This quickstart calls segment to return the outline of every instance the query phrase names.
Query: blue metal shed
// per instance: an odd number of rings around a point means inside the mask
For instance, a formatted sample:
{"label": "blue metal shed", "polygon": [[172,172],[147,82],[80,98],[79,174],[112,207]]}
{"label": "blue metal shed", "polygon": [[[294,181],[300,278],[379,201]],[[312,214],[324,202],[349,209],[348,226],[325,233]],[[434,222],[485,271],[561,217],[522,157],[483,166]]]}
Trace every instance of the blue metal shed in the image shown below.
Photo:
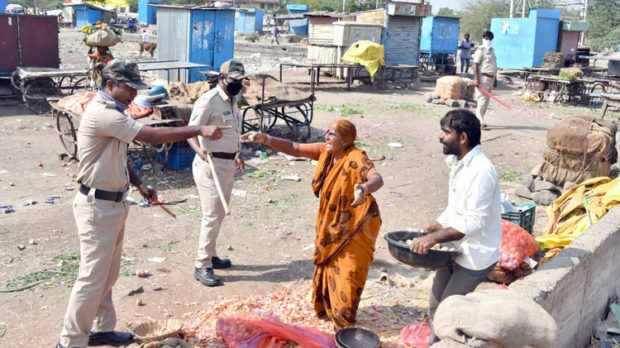
{"label": "blue metal shed", "polygon": [[[205,79],[198,72],[212,70],[219,70],[220,65],[225,61],[233,58],[234,50],[234,35],[235,9],[224,9],[200,7],[187,7],[168,5],[155,5],[157,9],[157,19],[158,59],[162,61],[169,60],[178,60],[204,64],[208,67],[190,69],[189,75],[184,72],[170,71],[170,81],[195,82]],[[166,78],[166,72],[161,72],[159,78]]]}
{"label": "blue metal shed", "polygon": [[90,5],[82,4],[80,5],[74,5],[73,7],[76,24],[76,28],[81,28],[86,25],[90,23],[95,23],[98,21],[103,21],[103,10]]}
{"label": "blue metal shed", "polygon": [[[288,20],[289,28],[288,27],[289,33],[300,35],[307,35],[308,31],[309,21],[307,17],[303,19]],[[301,14],[309,12],[309,8],[308,5],[290,4],[286,7],[290,15],[291,14]]]}
{"label": "blue metal shed", "polygon": [[139,0],[138,7],[138,17],[139,23],[150,24],[156,24],[156,14],[157,8],[151,5],[160,4],[164,1],[162,0]]}
{"label": "blue metal shed", "polygon": [[255,32],[262,33],[263,29],[263,11],[256,9],[238,9],[236,15],[236,25],[235,27],[237,32],[245,34],[249,34]]}
{"label": "blue metal shed", "polygon": [[528,18],[495,18],[491,20],[491,30],[494,34],[493,44],[497,58],[497,64],[499,68],[504,68],[521,69],[525,67],[540,66],[543,60],[544,54],[549,51],[555,52],[557,48],[557,43],[560,26],[561,10],[539,9],[531,9]]}
{"label": "blue metal shed", "polygon": [[422,23],[422,27],[420,48],[421,52],[427,52],[431,54],[436,53],[451,53],[456,54],[457,49],[460,24],[460,19],[456,17],[438,17],[428,16],[423,19]]}
{"label": "blue metal shed", "polygon": [[0,13],[5,13],[6,7],[8,4],[8,0],[0,0]]}

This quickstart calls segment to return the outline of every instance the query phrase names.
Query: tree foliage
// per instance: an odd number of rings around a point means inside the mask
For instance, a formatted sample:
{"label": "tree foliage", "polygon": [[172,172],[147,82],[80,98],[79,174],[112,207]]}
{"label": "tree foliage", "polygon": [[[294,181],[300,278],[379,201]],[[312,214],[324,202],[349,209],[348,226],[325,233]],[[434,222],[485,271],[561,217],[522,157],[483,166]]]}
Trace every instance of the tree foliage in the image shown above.
{"label": "tree foliage", "polygon": [[443,7],[439,9],[436,15],[437,16],[454,17],[458,16],[453,9],[445,7]]}
{"label": "tree foliage", "polygon": [[588,34],[588,41],[594,51],[599,51],[605,49],[617,50],[620,38],[620,6],[617,0],[592,0],[589,6],[588,21],[592,24]]}

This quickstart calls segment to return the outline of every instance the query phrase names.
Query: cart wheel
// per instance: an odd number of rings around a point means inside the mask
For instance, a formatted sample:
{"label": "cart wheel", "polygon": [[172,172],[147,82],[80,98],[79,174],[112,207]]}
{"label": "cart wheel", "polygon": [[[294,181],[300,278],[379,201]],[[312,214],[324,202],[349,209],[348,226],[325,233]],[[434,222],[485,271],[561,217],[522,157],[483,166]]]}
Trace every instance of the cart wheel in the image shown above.
{"label": "cart wheel", "polygon": [[27,108],[37,114],[45,114],[52,108],[46,99],[47,96],[59,94],[59,89],[55,82],[50,78],[38,78],[26,84],[23,95],[23,100]]}
{"label": "cart wheel", "polygon": [[78,92],[91,90],[91,85],[90,87],[89,79],[85,77],[81,78],[74,82],[71,89],[71,94]]}
{"label": "cart wheel", "polygon": [[584,83],[574,83],[567,86],[568,99],[572,102],[576,102],[583,103],[586,97],[586,87]]}
{"label": "cart wheel", "polygon": [[71,158],[77,158],[77,141],[75,129],[72,121],[70,116],[62,112],[58,111],[53,111],[54,116],[56,119],[56,126],[59,137],[62,144]]}
{"label": "cart wheel", "polygon": [[244,133],[250,131],[259,131],[265,133],[269,131],[270,127],[269,123],[272,117],[268,112],[263,112],[259,109],[253,107],[249,107],[244,110],[243,115],[243,122],[242,129]]}
{"label": "cart wheel", "polygon": [[22,92],[21,87],[22,89],[22,82],[21,77],[20,79],[17,69],[16,71],[12,72],[10,78],[11,83],[14,89],[18,91],[20,93]]}

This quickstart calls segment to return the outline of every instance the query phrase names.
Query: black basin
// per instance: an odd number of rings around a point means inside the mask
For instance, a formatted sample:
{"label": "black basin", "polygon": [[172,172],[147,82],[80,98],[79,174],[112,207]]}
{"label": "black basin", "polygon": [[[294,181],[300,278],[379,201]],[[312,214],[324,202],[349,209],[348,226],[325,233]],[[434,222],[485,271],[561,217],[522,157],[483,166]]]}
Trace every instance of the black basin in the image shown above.
{"label": "black basin", "polygon": [[[392,256],[401,262],[417,268],[436,269],[445,266],[457,256],[459,255],[459,251],[444,251],[431,249],[427,255],[423,255],[411,252],[410,247],[406,244],[406,240],[413,239],[424,235],[424,233],[418,232],[396,231],[387,233],[384,237],[388,244],[389,251]],[[446,244],[450,247],[450,243],[443,243]]]}
{"label": "black basin", "polygon": [[347,327],[341,329],[337,331],[335,335],[335,339],[336,345],[340,348],[374,348],[379,347],[380,341],[377,335],[373,332],[369,330],[357,327]]}

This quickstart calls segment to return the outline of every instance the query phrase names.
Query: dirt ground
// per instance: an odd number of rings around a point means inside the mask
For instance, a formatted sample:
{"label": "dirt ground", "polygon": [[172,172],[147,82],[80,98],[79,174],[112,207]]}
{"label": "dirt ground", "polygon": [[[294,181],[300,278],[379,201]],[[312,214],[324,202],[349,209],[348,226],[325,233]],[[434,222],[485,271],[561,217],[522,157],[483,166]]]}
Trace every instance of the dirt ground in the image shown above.
{"label": "dirt ground", "polygon": [[[232,258],[234,267],[216,272],[224,279],[225,286],[208,288],[193,279],[193,261],[199,233],[200,205],[190,170],[169,172],[156,165],[150,170],[139,172],[145,181],[156,188],[167,201],[185,200],[169,207],[178,216],[175,220],[156,207],[132,206],[126,226],[122,271],[113,291],[120,330],[145,318],[180,317],[183,313],[199,309],[206,302],[233,296],[265,295],[281,287],[283,283],[311,279],[313,267],[311,261],[317,203],[310,186],[314,166],[308,161],[289,162],[283,157],[273,155],[262,161],[255,158],[248,161],[248,172],[237,176],[235,188],[246,192],[245,197],[232,196],[232,214],[225,219],[218,240],[219,256]],[[423,93],[432,89],[432,84],[421,84],[417,89],[379,91],[363,85],[346,92],[341,85],[328,85],[318,89],[313,123],[315,136],[334,118],[345,117],[357,124],[360,146],[367,150],[385,180],[385,186],[375,194],[381,210],[383,224],[376,245],[375,260],[369,279],[377,279],[382,271],[420,280],[430,276],[428,272],[400,265],[390,256],[383,236],[386,232],[422,226],[438,216],[446,204],[448,171],[438,140],[440,119],[450,108],[424,103]],[[13,205],[15,213],[0,215],[0,290],[18,278],[42,270],[61,271],[58,257],[65,258],[80,251],[70,204],[77,188],[74,177],[78,163],[61,160],[62,147],[49,115],[33,115],[21,105],[3,105],[0,110],[0,203]],[[496,95],[522,111],[508,111],[493,101],[487,117],[491,130],[483,133],[482,149],[495,165],[502,180],[502,190],[512,192],[520,178],[542,161],[546,132],[558,120],[573,114],[597,114],[585,108],[544,104],[525,105],[515,93],[516,86],[503,85]],[[57,343],[71,287],[69,282],[47,281],[25,290],[0,294],[0,347],[51,347]],[[421,282],[407,289],[396,288],[390,291],[406,291],[424,296],[427,290]],[[540,233],[546,219],[543,208],[537,207],[535,232]],[[144,287],[143,306],[137,306],[135,297],[126,294],[140,286]],[[148,269],[153,275],[148,278],[137,278],[135,271]],[[300,182],[281,180],[282,176],[296,174],[302,178]],[[44,202],[49,195],[61,195],[52,205]],[[26,200],[36,200],[39,204],[22,206]],[[402,148],[389,147],[392,142],[402,143]],[[165,258],[161,264],[148,259]],[[130,196],[138,200],[139,195],[134,192]]]}

